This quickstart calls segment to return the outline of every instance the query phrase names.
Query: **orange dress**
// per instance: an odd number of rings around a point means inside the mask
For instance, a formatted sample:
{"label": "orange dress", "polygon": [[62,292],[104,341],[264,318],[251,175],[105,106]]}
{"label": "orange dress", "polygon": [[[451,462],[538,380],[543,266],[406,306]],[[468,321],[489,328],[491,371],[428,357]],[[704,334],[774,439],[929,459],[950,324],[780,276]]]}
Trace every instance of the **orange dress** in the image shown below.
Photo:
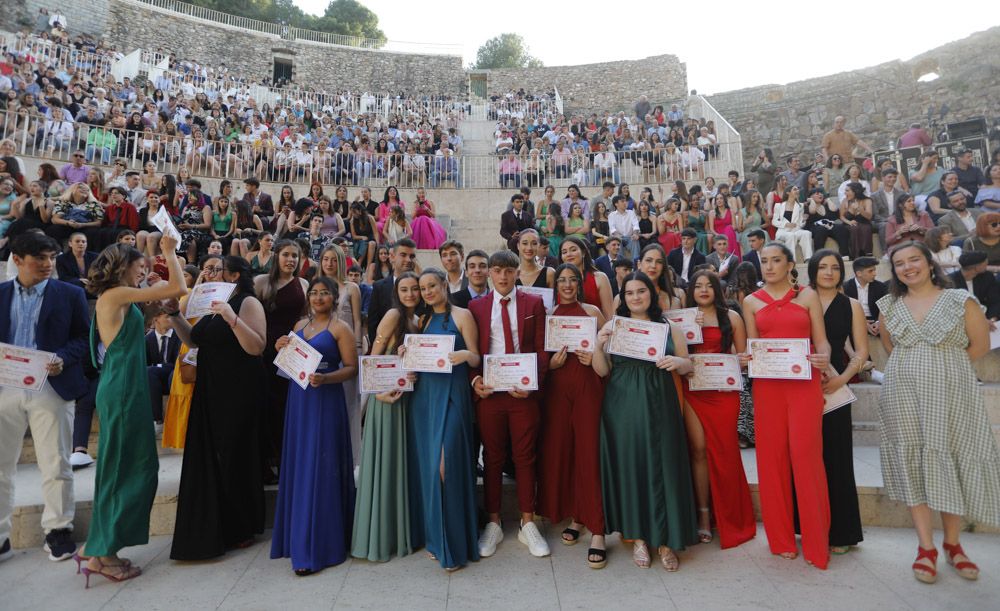
{"label": "orange dress", "polygon": [[[181,364],[189,349],[183,342],[180,347],[173,371],[167,405],[164,412],[164,418],[162,438],[162,446],[165,448],[184,449],[189,412],[194,388],[194,384],[187,384],[181,381]],[[192,318],[187,320],[193,328],[200,318]],[[180,309],[184,310],[186,303],[186,296],[180,302]]]}

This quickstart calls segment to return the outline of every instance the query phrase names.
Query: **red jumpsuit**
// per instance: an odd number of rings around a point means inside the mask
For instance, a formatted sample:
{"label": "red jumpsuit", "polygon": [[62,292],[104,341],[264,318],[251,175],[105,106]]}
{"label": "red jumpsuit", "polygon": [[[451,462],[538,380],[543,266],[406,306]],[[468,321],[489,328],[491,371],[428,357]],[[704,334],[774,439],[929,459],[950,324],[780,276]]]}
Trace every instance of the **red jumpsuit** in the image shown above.
{"label": "red jumpsuit", "polygon": [[[793,522],[793,503],[792,482],[793,476],[801,525],[803,552],[806,560],[821,569],[826,569],[829,559],[828,541],[830,522],[829,498],[823,458],[822,413],[824,404],[820,372],[814,368],[811,380],[792,380],[757,378],[753,384],[756,444],[761,512],[771,551],[775,554],[797,551]],[[755,320],[760,338],[811,338],[811,323],[808,310],[792,301],[797,292],[793,289],[776,301],[763,289],[752,294],[766,304],[756,314]]]}

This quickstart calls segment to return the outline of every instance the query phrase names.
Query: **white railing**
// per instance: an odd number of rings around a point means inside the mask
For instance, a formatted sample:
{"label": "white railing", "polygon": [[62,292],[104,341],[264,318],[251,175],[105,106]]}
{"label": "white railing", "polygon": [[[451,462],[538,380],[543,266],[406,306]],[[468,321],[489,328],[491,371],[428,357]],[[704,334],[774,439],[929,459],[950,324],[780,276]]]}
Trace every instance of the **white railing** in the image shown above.
{"label": "white railing", "polygon": [[287,40],[300,40],[323,44],[404,53],[416,53],[442,55],[462,55],[462,45],[454,44],[423,43],[403,41],[389,41],[381,42],[373,39],[307,30],[280,23],[270,23],[196,6],[175,0],[121,0],[137,4],[154,7],[160,10],[183,14],[195,18],[241,29],[259,32]]}
{"label": "white railing", "polygon": [[486,103],[487,120],[514,118],[525,120],[544,115],[554,120],[557,114],[561,114],[560,103],[549,99],[531,101],[523,100],[504,100],[490,101]]}
{"label": "white railing", "polygon": [[129,169],[141,169],[146,162],[154,162],[158,173],[177,173],[184,166],[193,176],[240,181],[251,176],[266,181],[305,185],[317,181],[325,185],[364,185],[383,188],[389,186],[471,189],[510,188],[551,184],[558,187],[571,185],[596,186],[604,182],[644,184],[699,180],[711,175],[721,183],[729,169],[739,168],[709,153],[703,163],[689,164],[658,151],[638,150],[601,154],[577,152],[566,158],[537,154],[515,155],[516,165],[505,156],[492,155],[376,154],[368,152],[340,152],[307,148],[301,153],[286,153],[271,145],[216,141],[112,129],[108,136],[103,129],[77,125],[61,131],[41,116],[0,113],[0,137],[13,139],[18,155],[39,157],[54,162],[69,162],[75,151],[83,149],[88,163],[106,167],[118,159],[125,159]]}
{"label": "white railing", "polygon": [[5,49],[13,53],[23,61],[48,67],[71,74],[78,71],[96,82],[103,82],[112,72],[116,60],[113,55],[95,53],[79,50],[71,46],[57,44],[50,40],[31,35],[18,34],[5,35],[3,42]]}
{"label": "white railing", "polygon": [[557,88],[553,87],[554,91],[554,101],[556,109],[559,114],[563,114],[564,112],[563,100]]}
{"label": "white railing", "polygon": [[731,168],[740,171],[743,167],[743,155],[741,137],[738,131],[701,95],[693,95],[688,98],[686,105],[686,115],[692,117],[703,118],[707,121],[713,121],[717,138],[721,144],[719,157],[727,160],[731,164]]}

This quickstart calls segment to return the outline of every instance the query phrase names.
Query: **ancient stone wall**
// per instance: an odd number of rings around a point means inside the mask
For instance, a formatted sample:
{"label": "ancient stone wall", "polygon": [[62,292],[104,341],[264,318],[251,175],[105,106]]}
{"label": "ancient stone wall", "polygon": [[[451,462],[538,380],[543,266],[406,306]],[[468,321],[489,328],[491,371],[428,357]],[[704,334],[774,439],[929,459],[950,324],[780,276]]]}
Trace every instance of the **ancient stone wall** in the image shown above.
{"label": "ancient stone wall", "polygon": [[25,15],[33,28],[40,8],[46,8],[50,15],[57,14],[65,15],[67,28],[71,34],[84,33],[100,37],[108,20],[109,0],[3,0],[4,12],[9,1],[14,5],[23,4]]}
{"label": "ancient stone wall", "polygon": [[[846,127],[878,150],[883,150],[914,122],[929,126],[928,109],[933,108],[932,118],[942,129],[945,124],[985,115],[989,123],[1000,119],[1000,26],[926,52],[906,61],[897,60],[864,69],[780,85],[766,85],[708,96],[708,100],[741,134],[747,166],[762,146],[770,147],[776,155],[783,157],[788,153],[811,154],[819,151],[823,134],[831,129],[834,118],[842,114],[847,120]],[[931,82],[917,82],[921,75],[935,72],[941,77]],[[948,107],[945,116],[941,118],[941,107]]]}

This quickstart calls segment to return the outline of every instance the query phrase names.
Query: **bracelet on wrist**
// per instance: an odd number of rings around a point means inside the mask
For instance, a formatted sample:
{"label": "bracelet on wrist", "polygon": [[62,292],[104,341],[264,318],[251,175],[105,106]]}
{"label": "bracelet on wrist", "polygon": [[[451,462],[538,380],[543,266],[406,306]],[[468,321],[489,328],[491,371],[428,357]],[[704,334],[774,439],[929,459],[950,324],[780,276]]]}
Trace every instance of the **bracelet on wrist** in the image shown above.
{"label": "bracelet on wrist", "polygon": [[232,323],[230,323],[230,327],[235,329],[238,325],[239,321],[240,320],[238,315],[237,315]]}

